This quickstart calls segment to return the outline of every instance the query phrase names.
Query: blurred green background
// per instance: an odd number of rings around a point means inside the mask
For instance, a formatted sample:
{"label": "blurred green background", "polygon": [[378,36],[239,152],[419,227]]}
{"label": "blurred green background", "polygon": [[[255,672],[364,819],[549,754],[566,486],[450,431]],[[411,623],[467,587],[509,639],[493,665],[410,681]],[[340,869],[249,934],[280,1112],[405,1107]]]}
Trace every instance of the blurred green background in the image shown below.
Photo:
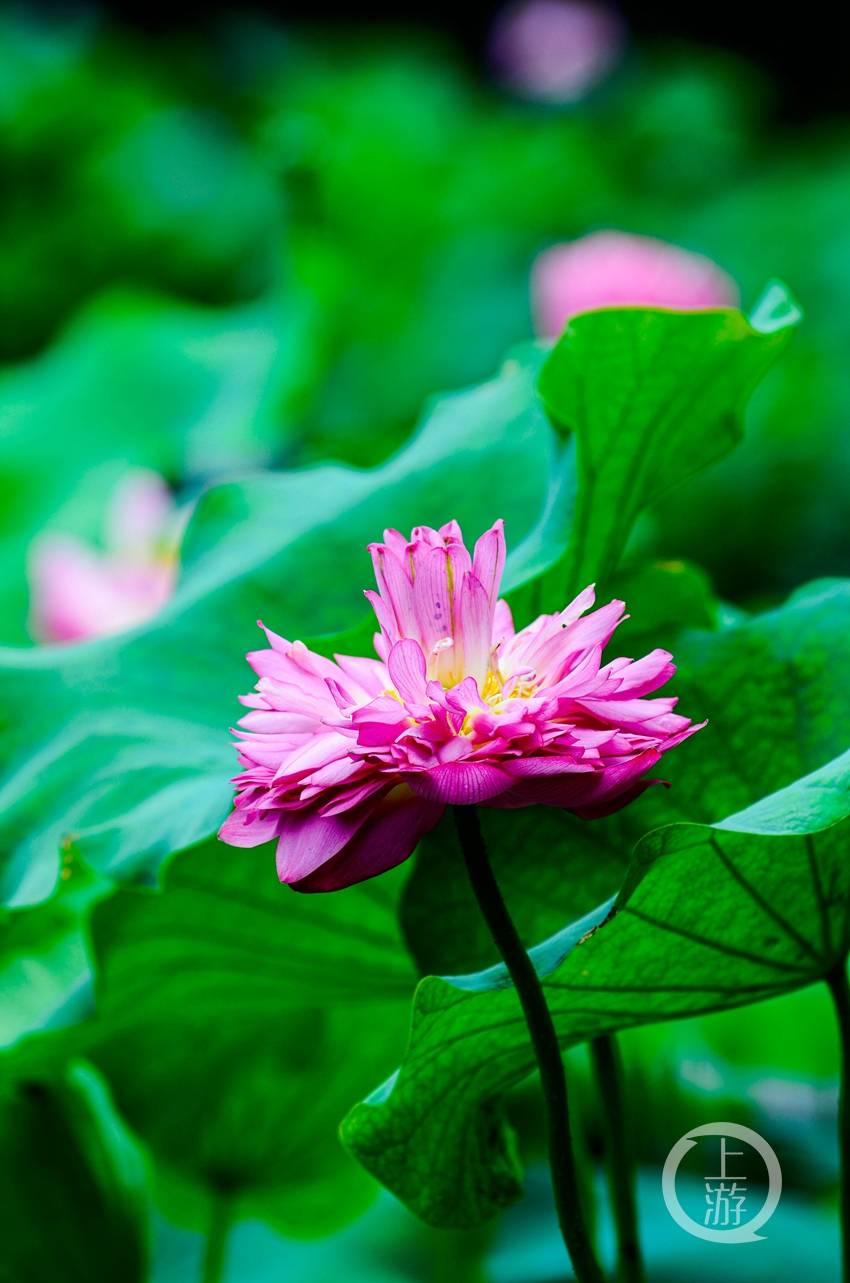
{"label": "blurred green background", "polygon": [[[477,62],[437,30],[331,25],[322,30],[234,12],[157,35],[89,11],[59,18],[7,7],[0,25],[0,644],[36,646],[34,550],[46,535],[71,537],[104,552],[115,491],[138,468],[165,478],[176,511],[164,545],[206,484],[263,468],[292,469],[330,459],[365,467],[382,462],[406,440],[431,395],[491,377],[508,349],[534,334],[531,268],[543,249],[605,227],[661,238],[710,257],[731,276],[748,306],[773,276],[787,281],[800,301],[806,322],[751,404],[744,445],[726,461],[654,504],[636,536],[641,549],[659,560],[699,562],[720,599],[750,608],[775,602],[804,580],[850,574],[850,121],[836,114],[789,122],[776,110],[782,86],[734,52],[617,32],[596,81],[559,96],[517,83],[483,49]],[[2,949],[3,1041],[10,1047],[2,1106],[36,1121],[4,1126],[4,1179],[19,1188],[0,1213],[5,1238],[45,1199],[45,1171],[59,1182],[49,1217],[80,1235],[80,1259],[44,1265],[42,1220],[0,1269],[0,1278],[176,1282],[201,1277],[203,1211],[193,1191],[130,1130],[140,1101],[109,1103],[110,1068],[125,1055],[168,1064],[173,1032],[166,1024],[92,1056],[98,1072],[71,1059],[48,1086],[21,1083],[30,1044],[18,1039],[43,1023],[67,1026],[91,1001],[84,987],[69,999],[63,977],[84,970],[85,938],[63,931],[91,890],[83,873],[45,907],[6,911]],[[701,1282],[718,1277],[711,1246],[684,1238],[660,1204],[660,1167],[673,1140],[702,1120],[730,1117],[784,1138],[786,1194],[768,1240],[725,1277],[770,1281],[837,1278],[834,1115],[837,1096],[835,1049],[826,995],[811,989],[767,1005],[630,1033],[624,1040],[642,1169],[641,1195],[651,1279]],[[286,1198],[256,1200],[227,1243],[227,1283],[431,1283],[532,1283],[564,1277],[544,1179],[532,1178],[525,1201],[489,1230],[467,1236],[427,1230],[353,1168],[325,1183],[325,1155],[314,1153],[299,1172],[298,1117],[318,1095],[333,1120],[396,1063],[405,1025],[357,1081],[328,1082],[325,1060],[310,1058],[312,1040],[350,1037],[304,1016],[303,1062],[288,1065],[282,1109],[295,1134],[277,1155],[250,1103],[268,1066],[259,1065],[234,1128],[255,1129],[262,1162],[290,1166]],[[196,1048],[197,1114],[184,1122],[188,1136],[203,1130],[204,1098],[234,1071],[227,1042]],[[533,1164],[543,1152],[533,1091],[521,1089],[513,1102]],[[586,1098],[587,1153],[599,1153],[601,1121],[581,1054],[573,1070]],[[134,1259],[131,1232],[141,1201],[154,1231],[150,1268]],[[79,1151],[99,1153],[95,1175],[79,1172]],[[180,1119],[167,1118],[168,1144],[181,1148]]]}

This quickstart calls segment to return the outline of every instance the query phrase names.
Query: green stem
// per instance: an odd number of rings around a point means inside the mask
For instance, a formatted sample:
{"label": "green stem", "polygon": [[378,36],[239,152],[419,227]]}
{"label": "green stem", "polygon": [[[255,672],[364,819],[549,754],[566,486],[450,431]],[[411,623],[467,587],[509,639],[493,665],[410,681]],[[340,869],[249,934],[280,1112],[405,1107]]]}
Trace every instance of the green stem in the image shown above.
{"label": "green stem", "polygon": [[582,1205],[579,1179],[573,1152],[565,1072],[556,1031],[537,972],[519,936],[496,881],[482,836],[476,809],[472,806],[454,807],[454,817],[470,883],[480,909],[517,992],[536,1057],[544,1099],[550,1171],[559,1225],[578,1283],[603,1283],[603,1275],[595,1256]]}
{"label": "green stem", "polygon": [[429,1235],[430,1258],[427,1276],[431,1283],[486,1283],[485,1256],[493,1237],[492,1223],[472,1230],[441,1230],[440,1234]]}
{"label": "green stem", "polygon": [[641,1255],[635,1197],[635,1167],[630,1120],[626,1106],[622,1060],[616,1038],[612,1035],[602,1035],[589,1044],[602,1106],[610,1194],[617,1239],[617,1278],[620,1283],[644,1283],[645,1273]]}
{"label": "green stem", "polygon": [[842,1277],[845,1283],[850,1283],[850,987],[847,976],[846,960],[842,959],[838,966],[826,978],[834,1002],[839,1032],[841,1064],[838,1133],[840,1161],[840,1212],[842,1243]]}
{"label": "green stem", "polygon": [[213,1194],[206,1241],[202,1266],[201,1283],[222,1283],[225,1277],[225,1265],[227,1248],[232,1222],[232,1207],[230,1197],[219,1191]]}

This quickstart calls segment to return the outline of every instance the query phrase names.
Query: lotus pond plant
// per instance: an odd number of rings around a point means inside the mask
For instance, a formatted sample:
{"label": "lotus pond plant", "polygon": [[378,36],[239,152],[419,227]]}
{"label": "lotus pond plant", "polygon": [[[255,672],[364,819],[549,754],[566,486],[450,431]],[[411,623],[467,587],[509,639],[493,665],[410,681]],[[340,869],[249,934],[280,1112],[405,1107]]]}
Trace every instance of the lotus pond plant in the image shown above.
{"label": "lotus pond plant", "polygon": [[594,611],[595,589],[589,585],[567,606],[516,631],[509,606],[498,594],[507,553],[502,520],[481,535],[470,554],[456,520],[435,529],[420,525],[408,537],[391,528],[370,549],[378,590],[366,590],[380,627],[373,640],[378,659],[339,655],[330,660],[265,628],[270,647],[247,656],[259,679],[237,733],[240,765],[235,809],[220,830],[221,839],[239,848],[276,840],[278,877],[299,891],[332,892],[384,872],[403,862],[451,806],[471,887],[519,997],[539,1067],[545,1103],[552,1184],[562,1233],[580,1281],[602,1279],[581,1205],[583,1197],[572,1151],[565,1075],[558,1040],[535,967],[528,957],[495,879],[477,818],[476,806],[511,809],[548,805],[591,820],[626,805],[657,781],[646,778],[664,754],[704,727],[675,712],[676,697],[650,697],[675,674],[670,652],[657,648],[637,661],[622,656],[602,664],[604,650],[624,615],[625,604],[617,599]]}

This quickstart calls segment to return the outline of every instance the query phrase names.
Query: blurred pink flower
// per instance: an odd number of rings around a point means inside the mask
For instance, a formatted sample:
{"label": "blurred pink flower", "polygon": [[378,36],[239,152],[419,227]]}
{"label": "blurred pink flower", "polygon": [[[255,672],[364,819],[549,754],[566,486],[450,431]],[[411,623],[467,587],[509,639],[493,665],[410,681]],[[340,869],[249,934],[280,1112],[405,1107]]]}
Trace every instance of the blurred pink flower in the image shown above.
{"label": "blurred pink flower", "polygon": [[490,39],[490,57],[497,74],[512,88],[528,98],[556,103],[568,103],[580,99],[609,72],[619,57],[624,41],[624,26],[613,8],[583,0],[525,0],[503,11],[496,20]]}
{"label": "blurred pink flower", "polygon": [[733,280],[710,259],[656,239],[611,231],[600,231],[569,243],[554,246],[539,255],[532,268],[532,301],[537,332],[546,337],[558,337],[573,314],[608,306],[660,306],[682,311],[738,304],[738,290]]}
{"label": "blurred pink flower", "polygon": [[247,656],[259,679],[237,732],[240,772],[235,807],[219,833],[227,843],[251,847],[277,838],[278,877],[304,891],[332,890],[371,877],[402,862],[451,803],[513,808],[541,804],[566,809],[588,818],[608,813],[634,798],[651,782],[643,778],[667,750],[700,729],[674,712],[675,698],[645,699],[675,672],[669,653],[658,649],[637,662],[620,657],[601,667],[601,653],[624,613],[620,600],[587,614],[595,599],[590,586],[559,614],[543,615],[516,634],[508,605],[497,597],[506,553],[501,521],[480,537],[470,557],[456,521],[440,528],[416,527],[409,541],[395,529],[370,548],[379,591],[366,593],[377,615],[376,659],[337,655],[334,662],[265,629],[270,646]]}
{"label": "blurred pink flower", "polygon": [[30,562],[32,632],[40,641],[67,642],[118,632],[138,624],[154,614],[171,595],[175,578],[176,510],[166,483],[158,474],[140,469],[128,474],[115,491],[107,517],[104,552],[70,535],[48,534],[34,541]]}

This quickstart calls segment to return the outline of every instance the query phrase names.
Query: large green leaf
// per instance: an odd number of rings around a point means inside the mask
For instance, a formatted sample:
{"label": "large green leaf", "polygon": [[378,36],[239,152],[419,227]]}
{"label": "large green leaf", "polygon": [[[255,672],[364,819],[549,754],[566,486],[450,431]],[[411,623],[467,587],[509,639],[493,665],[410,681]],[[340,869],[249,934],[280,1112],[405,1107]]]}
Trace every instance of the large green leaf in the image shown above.
{"label": "large green leaf", "polygon": [[[816,782],[809,779],[791,788],[774,813],[766,801],[752,818],[745,811],[721,827],[676,825],[650,836],[638,850],[635,879],[610,917],[611,902],[532,951],[563,1046],[646,1021],[673,1019],[767,998],[825,977],[849,947],[850,872],[846,860],[850,807],[850,756],[828,767],[831,786],[843,789],[845,823],[817,835],[791,836],[813,821],[807,794]],[[513,1143],[499,1116],[498,1098],[534,1069],[533,1056],[516,997],[501,966],[467,976],[423,979],[417,991],[410,1043],[398,1075],[351,1112],[344,1125],[343,1136],[364,1165],[425,1220],[442,1225],[473,1225],[517,1197],[521,1187]],[[784,808],[789,829],[778,835]],[[772,833],[762,831],[768,812]]]}
{"label": "large green leaf", "polygon": [[70,1037],[107,1076],[120,1109],[160,1160],[202,1189],[238,1203],[235,1214],[261,1213],[297,1234],[309,1234],[350,1218],[374,1190],[339,1144],[336,1127],[350,1099],[391,1068],[403,1049],[414,971],[398,934],[396,900],[402,872],[336,894],[306,899],[281,887],[265,851],[230,850],[213,841],[181,854],[169,865],[161,891],[122,889],[96,908],[93,918],[97,1018],[76,1035],[56,1035],[55,1042]]}
{"label": "large green leaf", "polygon": [[106,1087],[90,1066],[77,1061],[57,1073],[28,1075],[5,1074],[0,1082],[0,1164],[4,1173],[0,1217],[3,1246],[0,1276],[5,1283],[53,1283],[60,1278],[70,1283],[146,1283],[150,1210],[145,1162],[112,1105]]}
{"label": "large green leaf", "polygon": [[637,515],[651,501],[687,477],[724,457],[742,438],[741,416],[746,400],[782,348],[800,315],[782,287],[772,286],[750,319],[734,308],[685,313],[643,308],[604,309],[574,316],[541,370],[539,391],[555,425],[576,435],[578,481],[575,518],[559,586],[577,590],[593,580],[607,580],[617,567]]}
{"label": "large green leaf", "polygon": [[[761,999],[818,980],[839,963],[850,944],[850,872],[845,855],[850,822],[850,753],[848,749],[850,656],[845,641],[850,615],[850,585],[816,585],[776,611],[718,632],[686,636],[679,651],[686,687],[711,725],[670,762],[677,811],[688,819],[654,830],[641,839],[612,917],[609,902],[533,950],[564,1045],[632,1024],[685,1016]],[[467,976],[424,979],[417,992],[410,1043],[397,1078],[354,1110],[345,1124],[345,1138],[366,1166],[427,1220],[449,1224],[475,1223],[515,1196],[519,1175],[497,1110],[500,1095],[532,1069],[532,1058],[519,1007],[501,966]],[[515,855],[516,879],[536,877],[536,871]],[[649,802],[643,830],[652,826]]]}

